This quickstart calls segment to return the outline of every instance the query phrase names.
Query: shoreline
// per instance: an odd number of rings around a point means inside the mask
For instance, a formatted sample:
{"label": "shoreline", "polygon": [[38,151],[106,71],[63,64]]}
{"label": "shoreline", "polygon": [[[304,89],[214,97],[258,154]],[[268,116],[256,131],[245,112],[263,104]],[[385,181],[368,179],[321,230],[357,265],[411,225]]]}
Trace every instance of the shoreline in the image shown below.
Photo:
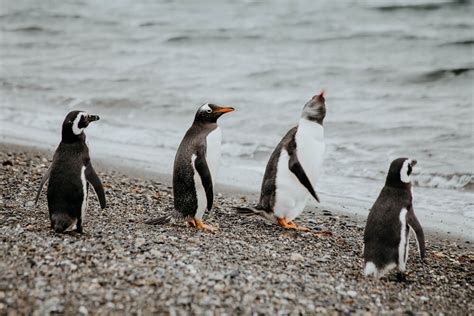
{"label": "shoreline", "polygon": [[8,152],[3,144],[0,151],[2,195],[0,207],[0,252],[5,254],[0,262],[0,300],[0,313],[39,314],[59,313],[88,315],[150,313],[167,314],[180,313],[203,314],[212,311],[216,314],[257,314],[412,313],[465,313],[472,310],[472,270],[474,259],[472,243],[432,236],[427,238],[427,261],[421,263],[412,237],[406,283],[396,282],[395,272],[379,280],[363,277],[362,272],[362,238],[364,226],[354,218],[325,209],[308,209],[296,222],[309,228],[311,232],[287,231],[262,219],[238,216],[231,208],[244,202],[243,198],[218,194],[212,211],[205,214],[205,223],[220,226],[217,233],[196,230],[180,222],[153,226],[144,224],[145,220],[166,214],[173,205],[171,190],[166,182],[129,177],[122,172],[106,170],[114,165],[94,163],[105,188],[108,206],[105,210],[100,210],[96,196],[91,194],[83,233],[55,234],[51,232],[44,189],[37,208],[32,203],[39,182],[49,165],[50,153],[11,146]]}
{"label": "shoreline", "polygon": [[[171,189],[172,183],[172,175],[155,171],[143,164],[136,167],[131,166],[132,162],[120,157],[97,158],[91,157],[91,159],[96,171],[109,172],[117,172],[132,178],[139,178],[143,180],[157,181],[166,185]],[[369,211],[364,204],[353,199],[347,198],[329,196],[325,195],[324,204],[319,205],[314,202],[309,202],[303,214],[311,210],[319,210],[328,209],[335,214],[347,216],[364,226]],[[425,235],[436,238],[446,238],[450,240],[461,242],[474,242],[474,236],[471,231],[455,232],[458,228],[451,224],[444,223],[442,227],[434,227],[437,221],[426,223],[419,218],[425,233]],[[259,192],[239,186],[234,186],[217,183],[216,188],[217,195],[228,198],[238,198],[243,199],[251,205],[257,203],[259,196]],[[41,147],[29,145],[21,145],[5,142],[0,142],[0,152],[11,151],[16,151],[37,152],[43,154],[50,161],[55,149],[50,150]],[[415,213],[417,213],[416,208],[415,204]]]}

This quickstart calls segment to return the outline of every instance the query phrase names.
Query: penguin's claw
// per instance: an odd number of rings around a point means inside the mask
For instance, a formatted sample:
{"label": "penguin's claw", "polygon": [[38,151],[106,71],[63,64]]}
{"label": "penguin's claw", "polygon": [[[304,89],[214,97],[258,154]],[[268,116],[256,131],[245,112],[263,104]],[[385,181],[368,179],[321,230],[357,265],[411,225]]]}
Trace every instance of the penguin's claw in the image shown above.
{"label": "penguin's claw", "polygon": [[205,224],[201,221],[196,219],[194,219],[195,225],[198,229],[210,230],[211,231],[217,231],[218,229],[219,228],[209,225]]}
{"label": "penguin's claw", "polygon": [[198,226],[197,225],[195,219],[191,219],[193,220],[188,221],[189,226],[194,227]]}

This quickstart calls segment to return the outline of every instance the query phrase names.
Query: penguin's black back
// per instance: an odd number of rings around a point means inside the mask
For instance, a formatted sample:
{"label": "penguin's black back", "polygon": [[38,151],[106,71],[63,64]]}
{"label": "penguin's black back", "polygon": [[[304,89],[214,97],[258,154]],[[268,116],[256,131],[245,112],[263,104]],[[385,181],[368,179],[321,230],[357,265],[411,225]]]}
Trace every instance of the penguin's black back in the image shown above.
{"label": "penguin's black back", "polygon": [[83,166],[87,165],[90,159],[88,149],[84,139],[80,141],[71,143],[60,142],[53,159],[47,192],[48,204],[50,215],[54,213],[64,213],[73,218],[80,217],[82,203],[84,198],[83,189],[83,185],[81,179],[81,171]]}
{"label": "penguin's black back", "polygon": [[276,186],[276,178],[277,172],[278,162],[282,149],[286,149],[292,146],[296,146],[295,136],[297,131],[297,126],[295,126],[287,132],[287,133],[282,139],[273,152],[267,164],[261,187],[261,193],[257,209],[265,210],[267,212],[273,212],[275,202]]}
{"label": "penguin's black back", "polygon": [[364,234],[364,258],[366,262],[372,262],[380,269],[391,263],[398,263],[398,249],[400,241],[401,224],[399,216],[402,208],[410,209],[412,201],[411,192],[409,188],[401,188],[384,186],[376,201],[370,211],[367,221]]}
{"label": "penguin's black back", "polygon": [[217,123],[207,124],[203,124],[198,122],[194,122],[185,135],[177,151],[174,163],[173,176],[173,190],[175,210],[183,217],[193,217],[195,216],[198,205],[194,180],[194,170],[191,157],[201,150],[207,151],[207,135],[217,127]]}

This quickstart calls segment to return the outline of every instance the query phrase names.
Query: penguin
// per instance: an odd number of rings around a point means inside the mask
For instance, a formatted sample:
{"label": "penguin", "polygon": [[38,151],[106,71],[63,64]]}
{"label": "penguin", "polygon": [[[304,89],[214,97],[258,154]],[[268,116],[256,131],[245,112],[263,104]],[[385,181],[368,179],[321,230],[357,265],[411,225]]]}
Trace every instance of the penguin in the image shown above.
{"label": "penguin", "polygon": [[324,91],[314,96],[304,105],[300,119],[297,126],[290,129],[282,139],[271,155],[266,167],[261,187],[260,199],[256,207],[237,207],[237,212],[244,215],[260,215],[285,228],[297,230],[310,230],[307,228],[296,224],[292,221],[301,214],[308,201],[311,197],[319,202],[319,198],[315,190],[316,182],[320,176],[322,167],[325,149],[323,122],[326,114]]}
{"label": "penguin", "polygon": [[391,163],[386,180],[385,185],[371,209],[369,213],[364,233],[364,275],[379,278],[394,268],[398,268],[398,272],[397,277],[400,282],[405,280],[404,274],[408,258],[410,230],[415,234],[420,256],[422,260],[425,258],[426,252],[424,235],[423,230],[414,212],[413,205],[413,197],[411,179],[411,175],[414,167],[417,163],[416,160],[405,158],[398,158]]}
{"label": "penguin", "polygon": [[217,123],[218,118],[224,114],[235,110],[231,107],[222,107],[212,104],[206,103],[199,107],[196,113],[193,123],[186,133],[179,146],[175,157],[173,171],[173,181],[174,214],[145,222],[152,225],[168,223],[172,217],[188,220],[189,226],[214,231],[218,228],[203,223],[202,218],[206,210],[211,210],[213,204],[214,186],[216,179],[216,175],[221,155],[221,131]]}
{"label": "penguin", "polygon": [[92,122],[99,120],[99,116],[95,115],[91,115],[83,111],[72,111],[66,116],[62,125],[62,139],[54,154],[52,163],[46,174],[42,178],[39,189],[36,196],[35,203],[37,205],[40,194],[45,183],[48,179],[47,194],[48,207],[52,229],[57,233],[62,233],[71,230],[76,226],[76,232],[83,234],[83,222],[87,207],[88,189],[90,183],[97,194],[102,209],[106,208],[106,200],[102,184],[91,163],[84,129]]}

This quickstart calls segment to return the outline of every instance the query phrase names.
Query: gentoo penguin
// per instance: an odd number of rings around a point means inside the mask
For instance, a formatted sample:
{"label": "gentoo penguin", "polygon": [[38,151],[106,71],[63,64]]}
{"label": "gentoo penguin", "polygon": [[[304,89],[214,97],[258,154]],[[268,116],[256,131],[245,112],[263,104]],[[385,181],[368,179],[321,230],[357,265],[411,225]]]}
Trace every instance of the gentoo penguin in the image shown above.
{"label": "gentoo penguin", "polygon": [[193,124],[188,130],[180,144],[175,157],[173,175],[173,184],[174,206],[178,216],[187,220],[191,226],[204,229],[215,230],[215,228],[202,222],[202,218],[205,211],[211,209],[213,204],[214,185],[221,154],[221,131],[217,123],[218,118],[225,113],[234,111],[233,107],[222,107],[212,104],[203,104],[197,111]]}
{"label": "gentoo penguin", "polygon": [[262,183],[259,204],[254,208],[236,208],[239,213],[247,215],[261,215],[277,223],[284,228],[300,230],[309,230],[304,227],[296,225],[293,220],[301,214],[309,198],[312,197],[320,202],[314,188],[321,171],[325,149],[323,122],[326,112],[324,93],[312,97],[304,106],[298,125],[288,131],[273,152],[268,162]]}
{"label": "gentoo penguin", "polygon": [[36,198],[35,203],[37,204],[40,193],[45,182],[49,179],[47,190],[47,196],[51,225],[55,232],[60,233],[70,230],[76,225],[76,230],[79,234],[83,232],[82,224],[87,207],[88,187],[90,182],[98,196],[101,208],[105,208],[106,201],[103,187],[91,163],[84,130],[91,122],[99,120],[99,116],[95,115],[90,115],[82,111],[71,111],[66,117],[62,126],[62,138],[60,143],[54,154],[52,163],[42,180]]}
{"label": "gentoo penguin", "polygon": [[371,209],[367,221],[364,234],[364,257],[365,263],[364,274],[367,276],[372,275],[378,278],[382,276],[390,270],[396,267],[399,269],[398,278],[402,282],[404,279],[404,273],[408,259],[409,239],[409,234],[410,230],[414,231],[420,254],[422,260],[425,256],[426,251],[425,247],[424,234],[421,226],[414,212],[411,179],[412,170],[418,161],[405,158],[398,158],[392,162],[386,180],[385,185]]}

